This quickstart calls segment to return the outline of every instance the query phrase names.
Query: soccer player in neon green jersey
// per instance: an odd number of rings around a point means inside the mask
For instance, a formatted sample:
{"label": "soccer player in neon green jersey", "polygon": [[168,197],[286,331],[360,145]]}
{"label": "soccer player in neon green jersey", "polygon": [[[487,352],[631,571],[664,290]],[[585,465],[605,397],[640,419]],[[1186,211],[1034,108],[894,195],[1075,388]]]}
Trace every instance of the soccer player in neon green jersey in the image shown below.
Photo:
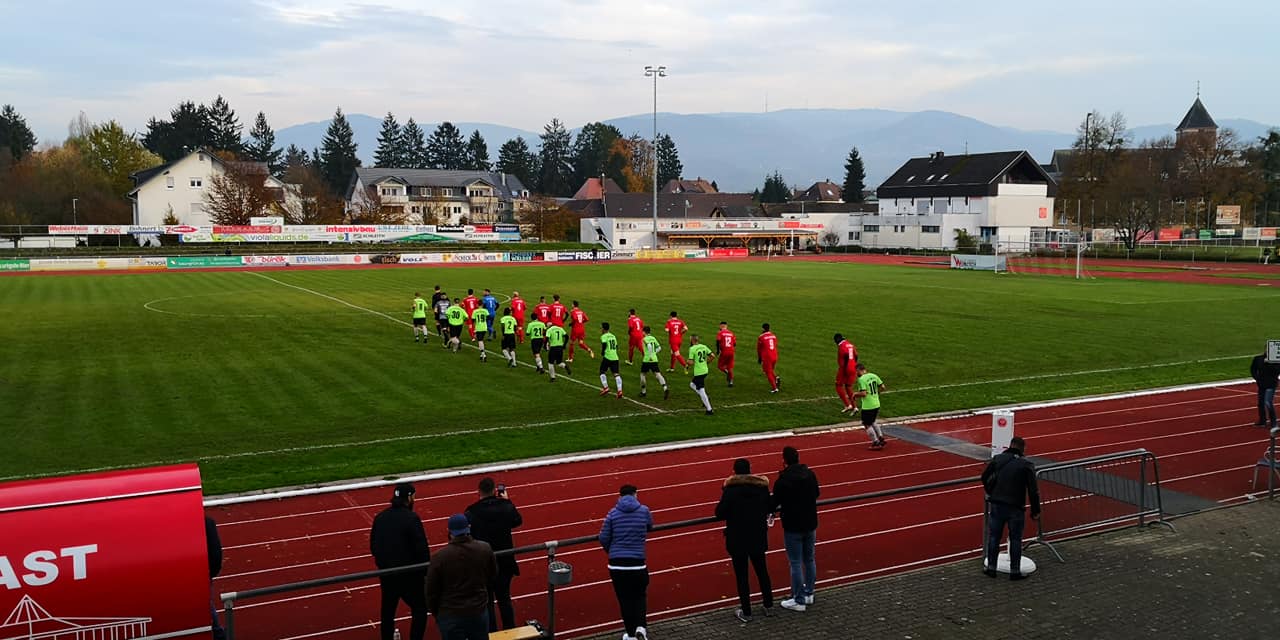
{"label": "soccer player in neon green jersey", "polygon": [[509,368],[517,368],[516,353],[516,342],[517,320],[512,315],[512,309],[508,307],[504,309],[503,316],[499,321],[502,330],[501,345],[501,349],[503,356],[507,359]]}
{"label": "soccer player in neon green jersey", "polygon": [[449,339],[448,343],[452,351],[458,352],[461,346],[460,341],[460,337],[466,318],[466,312],[459,303],[459,299],[454,297],[453,304],[446,310],[446,315],[449,326]]}
{"label": "soccer player in neon green jersey", "polygon": [[886,444],[882,428],[875,424],[881,404],[879,395],[886,387],[879,376],[869,372],[864,364],[860,362],[856,365],[857,379],[857,390],[852,396],[859,401],[863,426],[872,442],[870,449],[877,450],[883,449]]}
{"label": "soccer player in neon green jersey", "polygon": [[547,370],[550,377],[550,381],[554,382],[556,378],[556,369],[557,365],[564,368],[566,374],[571,374],[571,370],[564,356],[565,346],[568,338],[566,330],[562,327],[552,324],[545,329],[548,354]]}
{"label": "soccer player in neon green jersey", "polygon": [[535,317],[532,322],[528,323],[525,328],[526,335],[529,339],[537,373],[544,373],[541,354],[546,342],[547,329],[547,325]]}
{"label": "soccer player in neon green jersey", "polygon": [[412,304],[412,319],[414,339],[415,343],[421,341],[426,342],[429,337],[427,326],[427,313],[428,305],[425,299],[422,298],[419,292],[415,292]]}
{"label": "soccer player in neon green jersey", "polygon": [[475,332],[475,340],[480,353],[480,358],[481,362],[487,362],[487,354],[485,347],[484,339],[488,334],[489,328],[490,314],[487,308],[483,306],[478,306],[472,313],[472,321]]}
{"label": "soccer player in neon green jersey", "polygon": [[658,355],[661,349],[659,340],[651,335],[651,328],[647,325],[642,328],[644,338],[641,342],[642,352],[642,363],[640,371],[641,389],[640,396],[645,397],[647,393],[647,385],[646,374],[652,372],[663,389],[664,400],[669,398],[669,389],[666,381],[660,370]]}
{"label": "soccer player in neon green jersey", "polygon": [[623,398],[623,382],[620,375],[618,345],[617,339],[609,330],[610,324],[606,322],[601,324],[602,332],[601,336],[602,356],[599,372],[602,386],[601,396],[608,395],[610,391],[608,384],[607,372],[613,373],[617,389],[616,395],[619,399]]}
{"label": "soccer player in neon green jersey", "polygon": [[705,380],[709,372],[709,362],[713,356],[711,349],[705,345],[700,343],[699,335],[694,334],[690,336],[691,345],[689,349],[689,359],[692,363],[693,377],[689,387],[696,392],[705,408],[706,416],[714,413],[705,389]]}

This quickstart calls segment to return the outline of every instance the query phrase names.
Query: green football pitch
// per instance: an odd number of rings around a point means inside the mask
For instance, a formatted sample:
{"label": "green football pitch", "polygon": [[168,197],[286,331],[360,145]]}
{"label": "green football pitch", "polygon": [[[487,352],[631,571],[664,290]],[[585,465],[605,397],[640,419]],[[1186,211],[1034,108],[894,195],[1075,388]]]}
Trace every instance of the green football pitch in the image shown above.
{"label": "green football pitch", "polygon": [[[838,423],[842,418],[833,387],[835,331],[854,339],[863,361],[887,383],[883,416],[899,416],[1244,376],[1274,325],[1280,294],[1273,289],[1108,279],[1086,280],[821,262],[701,263],[184,273],[0,278],[0,395],[7,452],[0,458],[0,479],[193,460],[201,462],[207,493],[218,493],[371,476],[670,440]],[[665,401],[651,378],[648,398],[639,398],[638,367],[622,367],[628,398],[598,397],[597,362],[579,354],[571,377],[552,384],[529,368],[507,369],[497,354],[482,364],[473,348],[454,354],[413,342],[408,322],[412,293],[428,294],[435,283],[453,295],[489,287],[504,298],[516,289],[534,303],[540,294],[581,300],[593,324],[609,320],[624,342],[626,310],[633,306],[657,332],[672,309],[708,340],[725,319],[741,340],[734,389],[713,368],[708,387],[717,414],[706,417],[683,372],[668,374],[673,394]],[[771,395],[753,355],[755,339],[766,320],[780,338],[782,393]],[[527,344],[520,346],[520,360],[532,362]]]}

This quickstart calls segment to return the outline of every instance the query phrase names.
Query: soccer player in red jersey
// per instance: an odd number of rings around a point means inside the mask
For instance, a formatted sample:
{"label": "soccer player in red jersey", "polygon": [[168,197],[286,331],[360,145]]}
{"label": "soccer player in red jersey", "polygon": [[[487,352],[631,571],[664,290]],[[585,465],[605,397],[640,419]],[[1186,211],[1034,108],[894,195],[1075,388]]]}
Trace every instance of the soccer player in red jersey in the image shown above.
{"label": "soccer player in red jersey", "polygon": [[524,326],[526,319],[526,303],[520,295],[518,291],[513,291],[510,307],[513,315],[517,322],[517,335],[519,343],[523,343],[524,339]]}
{"label": "soccer player in red jersey", "polygon": [[776,335],[771,331],[769,323],[763,323],[762,332],[757,341],[757,350],[758,362],[762,367],[764,373],[771,387],[771,393],[778,393],[780,386],[780,377],[776,375],[775,369],[778,358],[777,339]]}
{"label": "soccer player in red jersey", "polygon": [[853,387],[857,381],[858,375],[856,369],[858,356],[856,348],[852,342],[844,338],[842,334],[836,333],[833,338],[837,346],[837,357],[836,390],[844,405],[842,413],[854,413],[856,409],[853,394]]}
{"label": "soccer player in red jersey", "polygon": [[480,306],[480,301],[474,294],[474,289],[469,288],[467,292],[467,296],[462,300],[461,305],[466,313],[466,319],[465,323],[471,340],[475,341],[475,326],[472,317],[473,312]]}
{"label": "soccer player in red jersey", "polygon": [[671,353],[668,372],[674,371],[675,364],[678,360],[688,374],[689,363],[680,352],[684,334],[689,330],[687,324],[679,318],[676,311],[670,311],[670,318],[667,322],[664,329],[668,335],[669,346]]}
{"label": "soccer player in red jersey", "polygon": [[568,315],[568,309],[561,303],[559,294],[553,295],[553,302],[550,306],[550,323],[564,328]]}
{"label": "soccer player in red jersey", "polygon": [[534,307],[533,312],[534,315],[537,319],[545,324],[550,324],[551,314],[551,307],[545,302],[545,296],[539,296],[539,303]]}
{"label": "soccer player in red jersey", "polygon": [[627,364],[632,366],[633,360],[633,354],[635,350],[640,350],[643,356],[644,352],[643,341],[644,335],[643,331],[644,323],[636,314],[636,311],[633,307],[629,312],[627,323],[629,338],[628,357]]}
{"label": "soccer player in red jersey", "polygon": [[589,319],[586,313],[580,307],[578,301],[574,300],[572,303],[572,308],[568,314],[569,321],[571,325],[568,357],[566,362],[573,362],[573,357],[575,345],[580,345],[582,349],[587,350],[591,357],[594,358],[594,353],[587,344],[585,340],[586,330],[586,324]]}
{"label": "soccer player in red jersey", "polygon": [[721,321],[719,331],[716,337],[716,350],[718,357],[718,369],[726,375],[729,388],[734,386],[734,376],[733,371],[736,346],[736,337],[729,329],[726,321]]}

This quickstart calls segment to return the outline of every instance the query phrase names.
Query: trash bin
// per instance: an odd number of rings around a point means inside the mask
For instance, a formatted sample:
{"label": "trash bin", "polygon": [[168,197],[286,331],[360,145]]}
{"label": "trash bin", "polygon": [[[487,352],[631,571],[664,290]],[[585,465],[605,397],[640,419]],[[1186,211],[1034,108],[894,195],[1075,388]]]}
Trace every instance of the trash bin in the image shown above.
{"label": "trash bin", "polygon": [[555,586],[565,586],[571,583],[572,579],[572,567],[567,563],[559,561],[553,561],[549,564],[548,577],[550,585]]}

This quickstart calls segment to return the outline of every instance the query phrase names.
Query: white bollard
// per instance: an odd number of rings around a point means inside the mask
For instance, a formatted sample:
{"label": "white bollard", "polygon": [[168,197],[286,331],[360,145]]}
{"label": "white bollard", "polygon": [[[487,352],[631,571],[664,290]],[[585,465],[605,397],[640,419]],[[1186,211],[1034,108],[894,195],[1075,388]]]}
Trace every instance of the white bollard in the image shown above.
{"label": "white bollard", "polygon": [[1015,428],[1015,413],[1010,410],[997,410],[992,412],[991,454],[993,458],[1007,449],[1014,435]]}

